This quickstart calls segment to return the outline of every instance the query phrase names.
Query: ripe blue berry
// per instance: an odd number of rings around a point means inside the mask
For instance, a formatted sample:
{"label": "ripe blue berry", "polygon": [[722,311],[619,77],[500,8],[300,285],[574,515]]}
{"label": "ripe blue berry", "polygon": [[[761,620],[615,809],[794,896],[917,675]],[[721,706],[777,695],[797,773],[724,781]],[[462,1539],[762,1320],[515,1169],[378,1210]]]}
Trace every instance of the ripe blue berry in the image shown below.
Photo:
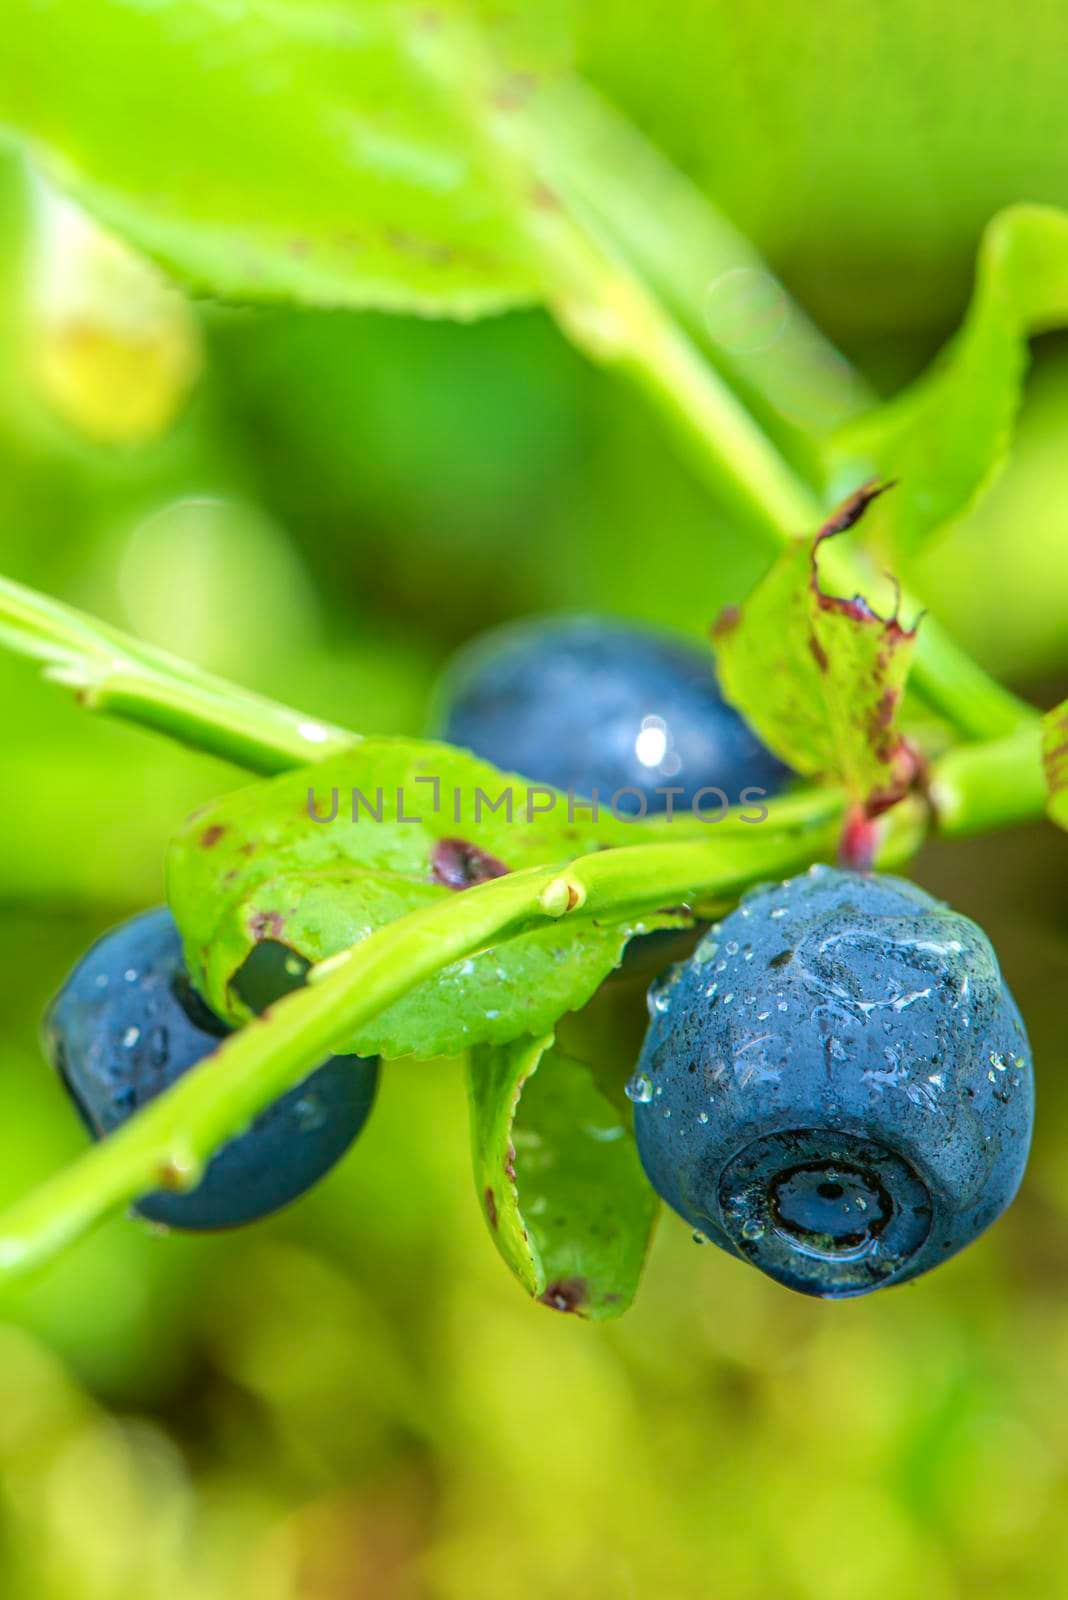
{"label": "ripe blue berry", "polygon": [[[771,795],[780,789],[789,774],[720,695],[710,655],[674,637],[618,621],[587,616],[525,621],[493,631],[459,652],[442,685],[442,736],[507,770],[587,798],[595,789],[604,807],[623,789],[638,791],[619,797],[619,813],[640,813],[643,797],[649,814],[690,807],[701,788],[718,787],[736,805],[747,787]],[[708,797],[699,803],[714,814],[718,801]],[[680,791],[672,797],[656,791],[672,787]]]}
{"label": "ripe blue berry", "polygon": [[[192,989],[184,967],[179,932],[168,910],[161,908],[137,916],[102,937],[77,964],[45,1016],[45,1036],[49,1054],[92,1137],[105,1137],[217,1047],[228,1031]],[[146,1218],[175,1228],[206,1230],[236,1226],[258,1219],[300,1196],[335,1164],[363,1127],[373,1105],[378,1073],[377,1061],[334,1056],[259,1116],[249,1129],[214,1154],[198,1187],[184,1194],[158,1190],[139,1200],[136,1209]],[[291,976],[286,984],[276,982],[272,999],[294,984]]]}
{"label": "ripe blue berry", "polygon": [[696,1230],[793,1289],[825,1297],[851,1296],[916,1276],[968,1244],[1011,1203],[1024,1173],[1033,1123],[1033,1084],[1028,1038],[989,941],[980,929],[907,881],[816,867],[805,877],[754,891],[700,943],[692,958],[650,990],[651,1021],[631,1093],[640,1158],[654,1187]]}

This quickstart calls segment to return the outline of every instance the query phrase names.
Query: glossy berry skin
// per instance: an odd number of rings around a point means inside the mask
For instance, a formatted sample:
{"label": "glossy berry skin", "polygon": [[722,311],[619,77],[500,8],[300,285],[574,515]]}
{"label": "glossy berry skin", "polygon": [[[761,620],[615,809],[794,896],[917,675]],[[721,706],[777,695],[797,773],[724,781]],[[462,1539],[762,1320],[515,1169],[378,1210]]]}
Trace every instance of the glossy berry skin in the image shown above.
{"label": "glossy berry skin", "polygon": [[[103,936],[76,965],[45,1017],[45,1038],[49,1054],[92,1137],[104,1138],[216,1048],[229,1031],[195,994],[186,975],[178,930],[168,910],[161,908],[137,916]],[[335,1164],[365,1124],[374,1100],[379,1064],[356,1057],[334,1057],[260,1115],[248,1130],[217,1151],[196,1188],[182,1193],[160,1190],[145,1196],[135,1207],[146,1219],[172,1227],[199,1231],[237,1226],[261,1218],[300,1196]]]}
{"label": "glossy berry skin", "polygon": [[[582,616],[528,620],[495,630],[460,651],[445,675],[441,690],[440,736],[509,771],[587,798],[596,789],[603,807],[622,789],[638,790],[619,799],[619,814],[641,814],[643,796],[648,814],[688,808],[702,787],[719,787],[735,805],[749,786],[774,795],[790,775],[720,695],[709,653],[669,635],[615,620]],[[711,796],[700,803],[714,815],[717,802]],[[655,792],[668,786],[682,791],[672,797]]]}
{"label": "glossy berry skin", "polygon": [[651,1021],[637,1072],[630,1085],[639,1151],[647,1174],[660,1195],[700,1233],[797,1291],[832,1298],[856,1295],[917,1276],[968,1244],[1004,1210],[1016,1193],[1027,1159],[1033,1119],[1033,1082],[1028,1038],[989,941],[979,928],[905,880],[817,867],[798,879],[754,891],[703,939],[692,957],[650,990]]}

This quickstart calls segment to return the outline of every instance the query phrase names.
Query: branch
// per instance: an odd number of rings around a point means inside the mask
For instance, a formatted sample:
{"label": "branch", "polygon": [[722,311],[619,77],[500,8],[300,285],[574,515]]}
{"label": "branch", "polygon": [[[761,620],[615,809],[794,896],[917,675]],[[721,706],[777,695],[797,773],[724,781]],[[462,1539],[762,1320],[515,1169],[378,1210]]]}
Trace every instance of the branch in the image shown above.
{"label": "branch", "polygon": [[188,745],[258,773],[273,775],[343,751],[357,740],[359,735],[307,716],[206,673],[184,661],[11,580],[0,578],[0,640],[17,653],[45,662],[44,677],[73,689],[81,705],[165,734]]}
{"label": "branch", "polygon": [[[686,903],[705,909],[732,901],[754,883],[787,875],[833,853],[841,825],[842,796],[824,789],[807,789],[773,802],[773,815],[757,829],[728,817],[709,842],[654,843],[599,852],[563,867],[535,868],[484,883],[389,923],[354,948],[313,968],[310,984],[250,1023],[121,1129],[0,1216],[0,1272],[11,1277],[44,1262],[114,1209],[167,1182],[193,1186],[211,1154],[269,1104],[305,1078],[342,1038],[451,963],[517,935],[551,917],[623,919],[669,903]],[[1036,732],[1029,728],[1010,739],[957,748],[934,765],[930,787],[942,831],[951,835],[1040,816],[1045,806]],[[900,868],[921,844],[927,820],[923,806],[914,799],[900,802],[881,823],[877,865],[883,869]]]}
{"label": "branch", "polygon": [[999,827],[1024,823],[1041,817],[1047,804],[1047,787],[1042,758],[1042,723],[1036,722],[1003,739],[980,744],[963,744],[950,751],[935,765],[928,789],[939,831],[945,836],[958,837],[977,834]]}
{"label": "branch", "polygon": [[[314,969],[307,985],[231,1036],[222,1046],[116,1132],[0,1216],[0,1273],[11,1277],[48,1259],[116,1208],[161,1185],[194,1187],[212,1153],[265,1107],[309,1075],[336,1043],[444,967],[548,920],[565,916],[619,921],[666,904],[687,903],[698,906],[732,900],[753,883],[788,874],[834,852],[842,804],[817,789],[790,802],[794,828],[768,836],[751,827],[751,847],[740,851],[736,832],[727,851],[715,842],[637,845],[586,856],[566,866],[531,869],[481,884],[400,918]],[[887,819],[881,860],[894,866],[917,849],[923,830],[922,807],[902,805]]]}

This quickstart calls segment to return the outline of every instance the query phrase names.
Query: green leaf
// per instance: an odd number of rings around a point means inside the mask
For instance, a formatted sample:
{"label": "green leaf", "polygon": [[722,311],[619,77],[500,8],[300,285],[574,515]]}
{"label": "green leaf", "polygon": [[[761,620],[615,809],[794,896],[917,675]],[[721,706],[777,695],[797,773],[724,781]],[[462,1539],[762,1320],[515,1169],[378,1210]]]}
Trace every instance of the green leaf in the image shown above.
{"label": "green leaf", "polygon": [[658,1208],[657,1197],[643,1174],[627,1118],[598,1091],[589,1068],[552,1047],[552,1038],[524,1039],[503,1047],[481,1047],[471,1052],[469,1074],[474,1170],[480,1202],[499,1252],[531,1296],[554,1308],[597,1320],[622,1314],[634,1297]]}
{"label": "green leaf", "polygon": [[1047,809],[1050,818],[1061,827],[1068,830],[1068,700],[1044,715],[1042,726],[1042,757],[1048,796]]}
{"label": "green leaf", "polygon": [[[245,301],[271,299],[468,316],[535,298],[536,280],[525,246],[499,202],[465,115],[420,62],[428,40],[466,9],[451,0],[429,6],[398,6],[379,0],[255,0],[233,7],[207,0],[51,0],[9,0],[0,65],[0,118],[22,136],[55,179],[110,225],[206,293]],[[496,28],[495,43],[525,66],[540,30],[530,20],[520,41],[515,26]]]}
{"label": "green leaf", "polygon": [[741,609],[727,608],[713,630],[719,673],[724,692],[774,751],[803,775],[839,778],[853,801],[875,811],[901,796],[915,773],[911,753],[897,728],[897,717],[917,632],[876,614],[861,596],[847,599],[827,593],[819,582],[818,553],[823,541],[850,528],[881,489],[872,485],[849,498],[814,539],[799,540],[780,557]]}
{"label": "green leaf", "polygon": [[[571,0],[530,7],[487,0],[447,0],[431,7],[380,0],[260,0],[225,8],[213,0],[49,0],[14,0],[0,73],[0,113],[54,179],[109,224],[203,292],[241,301],[288,299],[303,303],[471,317],[517,303],[544,300],[566,332],[592,359],[631,371],[658,396],[684,435],[717,433],[706,471],[748,517],[797,527],[805,494],[792,466],[776,455],[772,437],[815,475],[807,434],[855,411],[863,395],[852,373],[723,219],[618,116],[566,70]],[[712,353],[723,374],[703,366],[669,312]],[[768,300],[776,349],[764,348]]]}
{"label": "green leaf", "polygon": [[[444,744],[370,737],[335,759],[249,787],[218,800],[191,818],[171,846],[167,889],[195,982],[218,1013],[238,1025],[321,961],[363,940],[375,929],[423,905],[461,895],[471,883],[536,866],[554,866],[607,846],[642,843],[656,830],[603,815],[595,823],[578,804],[570,821],[567,797],[498,770]],[[620,922],[540,925],[502,947],[450,966],[338,1046],[367,1055],[444,1055],[483,1041],[500,1043],[551,1027],[561,1014],[584,1004],[618,962],[632,933],[678,921],[670,916]]]}
{"label": "green leaf", "polygon": [[875,475],[898,479],[900,491],[884,503],[879,523],[897,549],[908,552],[967,511],[997,473],[1008,454],[1027,367],[1029,336],[1068,323],[1068,212],[1022,204],[1001,212],[988,226],[979,253],[973,297],[962,329],[925,375],[885,405],[841,429],[827,450],[831,481],[841,487]]}

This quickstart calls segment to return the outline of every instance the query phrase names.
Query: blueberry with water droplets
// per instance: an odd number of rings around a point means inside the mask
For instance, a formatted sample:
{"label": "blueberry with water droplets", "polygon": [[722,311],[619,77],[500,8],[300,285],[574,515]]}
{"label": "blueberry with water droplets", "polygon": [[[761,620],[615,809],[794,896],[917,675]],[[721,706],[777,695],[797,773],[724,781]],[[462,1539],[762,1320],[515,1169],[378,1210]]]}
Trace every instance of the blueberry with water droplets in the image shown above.
{"label": "blueberry with water droplets", "polygon": [[[229,1031],[197,995],[186,974],[178,930],[170,913],[162,907],[137,916],[103,936],[78,963],[47,1012],[44,1031],[48,1052],[92,1137],[105,1137],[219,1046]],[[198,1186],[182,1194],[161,1189],[140,1199],[136,1208],[147,1219],[173,1227],[199,1231],[236,1226],[265,1216],[300,1196],[335,1164],[363,1127],[373,1105],[378,1073],[378,1061],[333,1056],[213,1155]],[[272,974],[272,994],[261,996],[264,1004],[300,983],[304,972]]]}
{"label": "blueberry with water droplets", "polygon": [[[620,815],[686,810],[702,788],[720,788],[731,802],[758,806],[762,796],[776,794],[790,775],[721,696],[709,654],[672,635],[612,619],[580,616],[529,620],[496,629],[462,649],[444,676],[440,691],[442,737],[494,763],[497,767],[587,798],[595,791],[606,809],[615,794]],[[713,816],[721,803],[708,794],[698,804]],[[746,788],[760,793],[742,798]]]}
{"label": "blueberry with water droplets", "polygon": [[794,881],[754,890],[659,991],[636,1075],[651,1091],[635,1099],[635,1127],[641,1159],[654,1188],[693,1228],[793,1289],[828,1298],[852,1296],[915,1277],[967,1245],[998,1217],[1016,1194],[1025,1167],[1033,1121],[1033,1078],[1027,1034],[989,941],[976,925],[905,880],[818,867]]}

